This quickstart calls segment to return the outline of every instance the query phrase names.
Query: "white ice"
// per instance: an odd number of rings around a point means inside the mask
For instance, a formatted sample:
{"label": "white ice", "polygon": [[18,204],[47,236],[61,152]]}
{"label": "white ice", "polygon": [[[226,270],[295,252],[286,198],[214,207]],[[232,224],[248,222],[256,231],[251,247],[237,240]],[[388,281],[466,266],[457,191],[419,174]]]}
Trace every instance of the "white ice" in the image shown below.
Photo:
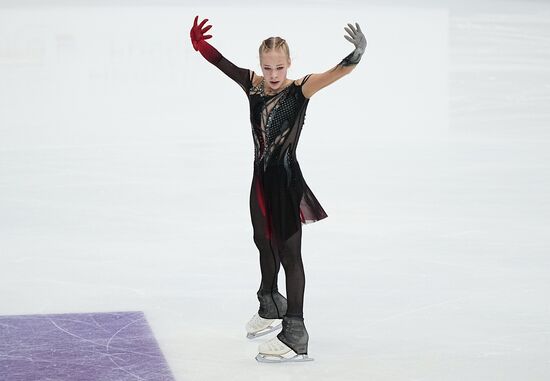
{"label": "white ice", "polygon": [[[308,1],[293,6],[288,2],[152,2],[78,2],[0,1],[0,315],[143,310],[177,380],[547,380],[550,369],[550,10],[548,1],[514,1],[370,2]],[[188,33],[196,14],[211,21],[211,44],[235,64],[260,72],[257,50],[262,39],[278,35],[288,40],[293,61],[289,79],[331,69],[354,48],[344,37],[346,23],[359,23],[369,41],[365,56],[352,73],[312,96],[297,153],[306,180],[330,217],[304,227],[302,249],[306,274],[304,315],[310,336],[309,351],[315,361],[302,364],[259,364],[254,360],[260,340],[247,341],[244,325],[259,307],[255,295],[260,279],[258,252],[253,243],[248,204],[254,151],[245,92],[192,48]],[[284,293],[283,269],[278,280]]]}

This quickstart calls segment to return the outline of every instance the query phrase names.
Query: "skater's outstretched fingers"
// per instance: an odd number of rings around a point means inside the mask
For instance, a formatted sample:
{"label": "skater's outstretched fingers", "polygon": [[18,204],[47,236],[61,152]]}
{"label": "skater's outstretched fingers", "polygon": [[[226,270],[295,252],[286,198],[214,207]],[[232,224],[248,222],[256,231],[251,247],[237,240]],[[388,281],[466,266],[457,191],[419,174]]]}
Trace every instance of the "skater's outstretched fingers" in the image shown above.
{"label": "skater's outstretched fingers", "polygon": [[197,25],[198,15],[197,15],[194,20],[194,24],[193,27],[196,28],[201,29],[206,22],[208,21],[208,19],[204,19],[199,25]]}
{"label": "skater's outstretched fingers", "polygon": [[[344,27],[344,28],[354,39],[356,36],[356,31],[351,24],[348,23],[349,29],[348,27]],[[351,39],[349,40],[353,42],[353,40]]]}
{"label": "skater's outstretched fingers", "polygon": [[198,24],[197,23],[198,19],[198,15],[194,18],[193,26],[190,31],[190,36],[194,49],[198,51],[198,44],[202,41],[207,39],[212,38],[212,35],[204,35],[208,30],[212,28],[212,25],[209,25],[203,28],[204,24],[209,20],[205,19]]}
{"label": "skater's outstretched fingers", "polygon": [[[203,29],[201,31],[203,34],[207,32],[208,30],[212,28],[212,25],[208,25]],[[200,28],[202,28],[202,27],[207,20],[208,22],[208,19],[206,19],[200,24]],[[204,39],[206,39],[213,36],[204,36]]]}
{"label": "skater's outstretched fingers", "polygon": [[352,24],[348,23],[349,28],[344,26],[344,28],[350,36],[344,36],[347,40],[354,44],[357,50],[362,53],[365,49],[367,45],[366,39],[358,23],[355,23],[355,28]]}

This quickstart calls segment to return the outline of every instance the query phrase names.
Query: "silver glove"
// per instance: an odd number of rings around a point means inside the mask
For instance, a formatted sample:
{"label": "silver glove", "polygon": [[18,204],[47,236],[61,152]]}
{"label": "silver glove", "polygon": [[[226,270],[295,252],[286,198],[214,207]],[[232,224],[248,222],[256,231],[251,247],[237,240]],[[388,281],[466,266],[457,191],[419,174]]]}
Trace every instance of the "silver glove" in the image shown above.
{"label": "silver glove", "polygon": [[362,56],[365,51],[367,45],[367,41],[358,23],[355,22],[356,28],[352,25],[348,23],[349,28],[345,27],[344,29],[348,32],[351,37],[347,36],[344,36],[346,39],[355,45],[355,50],[342,60],[340,64],[343,66],[347,66],[357,64],[360,60]]}

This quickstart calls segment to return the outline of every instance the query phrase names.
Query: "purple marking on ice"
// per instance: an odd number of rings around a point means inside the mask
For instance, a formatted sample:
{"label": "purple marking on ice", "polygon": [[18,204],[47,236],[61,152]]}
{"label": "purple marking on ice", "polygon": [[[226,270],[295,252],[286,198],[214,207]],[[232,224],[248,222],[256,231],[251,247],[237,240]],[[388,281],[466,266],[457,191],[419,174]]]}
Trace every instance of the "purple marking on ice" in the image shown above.
{"label": "purple marking on ice", "polygon": [[173,381],[174,379],[143,313],[139,312],[122,312],[40,315],[0,316],[0,380],[27,381],[36,380],[105,381],[154,380]]}

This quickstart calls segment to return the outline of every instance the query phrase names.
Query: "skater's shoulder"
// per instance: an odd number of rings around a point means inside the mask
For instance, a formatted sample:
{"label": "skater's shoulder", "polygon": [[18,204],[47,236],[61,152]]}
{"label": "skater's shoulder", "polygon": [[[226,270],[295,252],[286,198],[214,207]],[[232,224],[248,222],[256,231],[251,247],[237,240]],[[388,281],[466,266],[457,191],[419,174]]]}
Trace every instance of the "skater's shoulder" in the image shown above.
{"label": "skater's shoulder", "polygon": [[310,75],[308,75],[310,74],[306,75],[298,79],[294,80],[295,85],[300,86],[305,82]]}

